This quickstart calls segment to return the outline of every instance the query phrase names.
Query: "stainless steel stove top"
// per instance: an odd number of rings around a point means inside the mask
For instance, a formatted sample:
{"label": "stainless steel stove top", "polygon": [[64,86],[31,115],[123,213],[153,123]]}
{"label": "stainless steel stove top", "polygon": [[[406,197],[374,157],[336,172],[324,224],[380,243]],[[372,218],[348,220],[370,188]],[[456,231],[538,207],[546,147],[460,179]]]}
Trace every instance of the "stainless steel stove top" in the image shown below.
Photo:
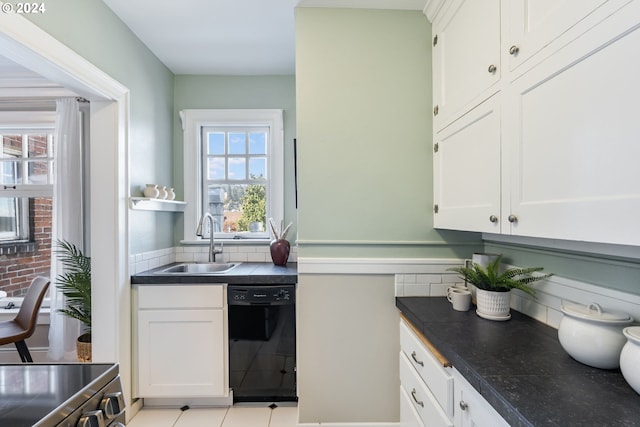
{"label": "stainless steel stove top", "polygon": [[[56,426],[66,420],[75,412],[83,411],[91,398],[101,394],[108,384],[117,379],[119,388],[118,366],[114,364],[14,364],[10,365],[0,365],[0,426],[22,427],[43,426]],[[73,420],[67,425],[75,426],[78,420]],[[86,408],[90,410],[97,409],[99,404],[92,408]]]}

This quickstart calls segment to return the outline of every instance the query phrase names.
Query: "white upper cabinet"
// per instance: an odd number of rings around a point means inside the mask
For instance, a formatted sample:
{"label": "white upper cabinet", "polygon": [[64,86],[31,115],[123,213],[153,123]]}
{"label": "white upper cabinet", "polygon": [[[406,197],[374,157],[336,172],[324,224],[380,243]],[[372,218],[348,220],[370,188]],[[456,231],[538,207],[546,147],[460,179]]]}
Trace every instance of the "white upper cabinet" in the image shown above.
{"label": "white upper cabinet", "polygon": [[495,92],[501,74],[500,53],[500,0],[455,0],[446,3],[433,23],[432,30],[434,129],[440,130],[464,112],[488,97]]}
{"label": "white upper cabinet", "polygon": [[[636,163],[640,156],[640,121],[637,116],[637,104],[640,97],[640,62],[636,53],[640,44],[640,0],[503,0],[500,5],[492,1],[480,2],[482,6],[468,4],[472,1],[451,0],[444,3],[433,20],[434,35],[445,45],[433,50],[434,78],[434,103],[440,108],[434,121],[434,144],[438,143],[438,152],[434,152],[434,205],[438,204],[438,213],[434,215],[434,227],[556,239],[639,246],[640,241],[637,222],[640,217],[640,171]],[[498,83],[481,85],[470,66],[478,60],[478,52],[490,52],[495,46],[479,28],[495,24],[495,12],[502,15],[498,38],[502,47],[497,64],[504,63],[506,69],[497,71]],[[471,40],[471,53],[461,48],[462,40]],[[500,209],[494,215],[496,199]]]}
{"label": "white upper cabinet", "polygon": [[501,147],[500,126],[500,94],[496,94],[436,134],[434,146],[434,227],[441,228],[478,231],[496,233],[500,233],[500,188],[501,176],[500,151]]}
{"label": "white upper cabinet", "polygon": [[512,151],[505,159],[505,168],[511,168],[510,205],[505,204],[503,217],[512,215],[513,222],[502,226],[516,235],[632,245],[640,245],[638,219],[640,215],[640,169],[637,165],[640,154],[640,123],[637,105],[640,98],[640,61],[635,53],[640,45],[640,2],[636,2],[622,13],[617,14],[563,48],[516,80],[505,92],[506,103],[512,107],[505,109],[503,131]]}
{"label": "white upper cabinet", "polygon": [[[571,41],[573,32],[580,31],[580,27],[591,26],[593,19],[598,19],[598,14],[594,13],[600,8],[605,9],[611,9],[610,5],[602,8],[608,0],[537,0],[533,1],[517,0],[506,0],[504,4],[503,17],[504,38],[503,51],[508,52],[507,66],[512,71],[529,60],[537,53],[552,42],[564,38],[559,44],[565,44]],[[608,3],[622,3],[614,1]]]}

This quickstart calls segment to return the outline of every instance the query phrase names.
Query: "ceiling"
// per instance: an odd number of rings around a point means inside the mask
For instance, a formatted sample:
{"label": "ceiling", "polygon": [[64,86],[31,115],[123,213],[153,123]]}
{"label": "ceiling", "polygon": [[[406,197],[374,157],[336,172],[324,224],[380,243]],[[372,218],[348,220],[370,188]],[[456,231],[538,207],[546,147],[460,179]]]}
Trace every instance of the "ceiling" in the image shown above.
{"label": "ceiling", "polygon": [[174,74],[237,75],[261,75],[294,74],[294,7],[334,7],[411,10],[423,10],[427,0],[182,0],[178,2],[165,2],[154,0],[102,0]]}
{"label": "ceiling", "polygon": [[[154,0],[102,0],[174,74],[237,75],[294,75],[295,54],[294,35],[294,7],[331,7],[412,10],[422,10],[427,0],[182,0],[178,2],[166,2]],[[5,57],[0,56],[0,99],[17,98],[75,96],[71,92]]]}

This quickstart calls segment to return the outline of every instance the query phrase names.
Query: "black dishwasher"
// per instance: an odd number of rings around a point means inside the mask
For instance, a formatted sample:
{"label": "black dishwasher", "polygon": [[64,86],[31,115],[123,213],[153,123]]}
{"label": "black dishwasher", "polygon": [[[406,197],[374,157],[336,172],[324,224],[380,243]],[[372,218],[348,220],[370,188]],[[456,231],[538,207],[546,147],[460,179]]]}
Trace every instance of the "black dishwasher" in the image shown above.
{"label": "black dishwasher", "polygon": [[234,402],[286,402],[297,401],[296,384],[296,373],[295,284],[258,286],[252,285],[229,285],[227,289],[228,301],[229,363],[230,370],[229,375],[230,386],[233,391]]}

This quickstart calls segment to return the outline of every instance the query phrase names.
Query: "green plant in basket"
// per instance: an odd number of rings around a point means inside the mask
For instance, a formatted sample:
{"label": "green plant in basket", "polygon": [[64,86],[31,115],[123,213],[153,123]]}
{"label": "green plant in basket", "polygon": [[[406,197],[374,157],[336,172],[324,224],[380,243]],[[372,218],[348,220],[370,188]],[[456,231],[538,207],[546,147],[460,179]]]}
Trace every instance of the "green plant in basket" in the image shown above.
{"label": "green plant in basket", "polygon": [[512,289],[518,289],[530,295],[535,296],[535,291],[530,285],[534,282],[545,279],[553,275],[552,274],[538,275],[532,275],[532,273],[542,271],[543,267],[515,268],[508,268],[501,272],[501,263],[502,255],[500,255],[485,268],[475,262],[469,267],[465,266],[450,268],[447,270],[456,272],[468,283],[470,283],[482,290],[500,292],[508,292]]}

